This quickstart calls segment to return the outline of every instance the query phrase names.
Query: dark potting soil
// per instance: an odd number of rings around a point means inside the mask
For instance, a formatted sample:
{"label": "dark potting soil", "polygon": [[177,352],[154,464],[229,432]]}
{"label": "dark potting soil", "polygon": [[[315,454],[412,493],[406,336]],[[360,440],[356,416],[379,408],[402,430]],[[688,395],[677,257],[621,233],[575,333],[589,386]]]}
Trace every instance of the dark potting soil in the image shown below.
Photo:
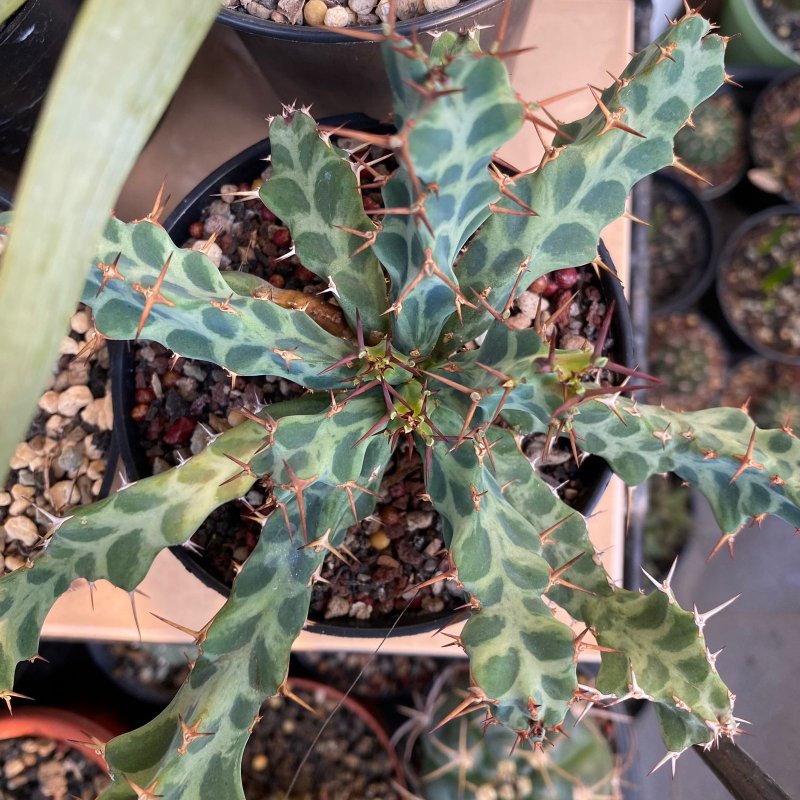
{"label": "dark potting soil", "polygon": [[800,215],[776,215],[748,230],[738,242],[722,272],[720,284],[720,300],[734,329],[743,337],[784,356],[800,359],[800,327],[797,323],[797,314],[800,307]]}
{"label": "dark potting soil", "polygon": [[[767,89],[759,99],[751,124],[751,144],[754,158],[759,167],[767,171],[776,186],[775,191],[781,191],[791,202],[800,203],[800,74]],[[794,11],[795,16],[800,30],[800,12]]]}
{"label": "dark potting soil", "polygon": [[772,31],[787,50],[800,54],[800,7],[795,3],[793,8],[791,3],[780,0],[756,0],[757,6],[762,17]]}
{"label": "dark potting soil", "polygon": [[[348,618],[390,625],[409,601],[408,589],[441,573],[448,566],[440,521],[431,504],[419,496],[424,492],[421,462],[416,452],[409,453],[401,446],[387,471],[374,514],[346,531],[344,545],[359,560],[346,565],[332,555],[326,559],[321,576],[331,583],[315,583],[309,616],[319,621]],[[258,409],[260,405],[296,397],[305,390],[284,378],[231,376],[215,365],[182,359],[172,362],[169,351],[156,343],[134,345],[136,397],[132,412],[154,473],[158,473],[203,450],[211,436],[243,421],[238,408]],[[325,286],[291,254],[290,233],[257,198],[238,202],[234,193],[258,188],[267,172],[251,184],[221,186],[220,195],[189,228],[188,247],[205,248],[210,258],[222,268],[241,268],[270,282],[273,286],[315,297]],[[595,340],[607,310],[598,280],[590,268],[564,270],[538,282],[521,295],[512,309],[512,322],[517,328],[533,326],[536,307],[553,312],[577,290],[578,295],[557,323],[559,348],[580,347]],[[189,546],[200,565],[224,584],[231,585],[237,569],[255,546],[261,529],[257,523],[242,518],[251,512],[247,504],[236,502],[217,508],[194,535]],[[569,502],[580,494],[578,471],[566,444],[557,442],[546,459],[541,458],[545,436],[527,437],[522,447],[541,474]],[[421,590],[403,617],[410,623],[417,614],[430,615],[453,610],[464,602],[463,595],[451,582],[441,581]],[[250,507],[260,507],[267,494],[257,483],[245,497]],[[364,203],[379,208],[380,192],[367,192]],[[389,174],[390,162],[376,163],[374,173]],[[604,353],[614,345],[609,336]],[[363,182],[374,180],[365,170]],[[381,153],[372,153],[366,159],[377,158]]]}
{"label": "dark potting soil", "polygon": [[66,800],[71,797],[80,800],[93,800],[110,782],[108,775],[97,765],[76,749],[65,743],[42,738],[21,738],[0,741],[0,800]]}
{"label": "dark potting soil", "polygon": [[651,265],[649,294],[654,305],[666,305],[687,288],[699,281],[705,268],[704,255],[707,250],[705,240],[707,233],[701,220],[693,213],[693,209],[685,203],[681,192],[667,182],[653,181],[652,193],[651,227],[649,231],[649,249]]}
{"label": "dark potting soil", "polygon": [[389,655],[337,652],[316,653],[312,652],[295,653],[295,658],[320,681],[345,693],[358,677],[351,694],[384,703],[388,698],[428,692],[431,684],[442,668],[442,659],[422,656],[408,656],[400,654]]}
{"label": "dark potting soil", "polygon": [[190,672],[189,658],[194,655],[193,648],[178,645],[133,643],[120,642],[102,645],[112,662],[112,676],[118,680],[138,684],[155,695],[166,697],[177,692]]}
{"label": "dark potting soil", "polygon": [[400,795],[392,784],[394,776],[393,765],[378,739],[360,717],[343,707],[334,714],[318,740],[313,742],[323,723],[336,708],[337,701],[323,692],[295,689],[296,694],[318,713],[313,714],[293,701],[277,696],[267,701],[260,711],[262,718],[255,726],[245,749],[242,771],[244,789],[247,800],[283,800],[307,751],[309,758],[300,770],[289,798],[293,800],[399,800]]}
{"label": "dark potting soil", "polygon": [[800,366],[783,364],[760,357],[755,356],[743,360],[729,374],[725,392],[722,399],[722,404],[738,408],[747,403],[751,416],[761,428],[777,428],[797,425],[800,421]]}

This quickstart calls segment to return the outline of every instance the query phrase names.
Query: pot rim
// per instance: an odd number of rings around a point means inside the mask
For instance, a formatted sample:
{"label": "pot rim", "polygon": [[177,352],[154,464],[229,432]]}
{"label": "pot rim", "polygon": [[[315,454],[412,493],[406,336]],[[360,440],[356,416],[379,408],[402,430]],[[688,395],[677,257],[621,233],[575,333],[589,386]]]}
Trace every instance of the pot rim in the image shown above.
{"label": "pot rim", "polygon": [[[315,44],[341,44],[353,46],[374,46],[374,42],[361,41],[340,33],[333,29],[273,22],[227,9],[221,9],[216,18],[219,22],[240,32],[260,37]],[[410,20],[397,21],[395,31],[402,36],[416,32],[427,32],[453,25],[473,15],[483,13],[500,4],[504,0],[464,0],[452,9],[434,12],[430,12]],[[358,31],[370,34],[383,34],[383,25],[357,26]]]}
{"label": "pot rim", "polygon": [[800,63],[800,56],[784,45],[782,41],[774,32],[762,15],[753,0],[741,0],[742,7],[747,13],[749,18],[755,26],[758,32],[769,45],[783,57],[788,59],[796,64]]}
{"label": "pot rim", "polygon": [[762,210],[750,216],[733,230],[717,258],[715,287],[717,300],[725,321],[733,332],[750,350],[771,360],[790,365],[800,365],[800,355],[792,356],[770,348],[753,339],[746,330],[734,322],[727,306],[723,299],[723,291],[724,278],[729,266],[732,255],[743,239],[754,227],[775,216],[793,216],[800,217],[800,205],[777,205]]}
{"label": "pot rim", "polygon": [[90,735],[105,743],[112,738],[112,734],[101,725],[74,712],[55,708],[36,707],[14,711],[14,715],[0,718],[0,740],[23,738],[45,738],[66,743],[78,751],[93,763],[108,771],[108,767],[105,760],[95,749],[78,744]]}
{"label": "pot rim", "polygon": [[[133,448],[138,436],[128,413],[132,369],[129,343],[125,341],[109,341],[108,345],[111,358],[112,390],[115,419],[114,434],[129,480],[136,480],[150,471],[142,448]],[[269,139],[263,139],[229,159],[205,178],[180,201],[163,225],[171,236],[175,228],[188,227],[187,215],[197,209],[223,183],[235,182],[229,176],[236,173],[255,174],[269,150]],[[460,611],[454,610],[446,613],[418,615],[410,622],[404,622],[402,617],[393,624],[370,625],[368,621],[349,620],[347,625],[307,619],[304,629],[322,634],[358,638],[380,638],[428,633],[451,624],[464,614]],[[624,366],[635,368],[633,328],[629,309],[621,282],[603,270],[600,279],[608,299],[616,302],[616,310],[611,323],[611,330],[618,349],[614,358]],[[585,489],[577,504],[578,512],[588,517],[595,508],[611,479],[612,471],[603,459],[593,456],[584,461],[581,467]],[[179,545],[169,548],[177,560],[204,585],[225,597],[229,596],[230,588],[206,571],[185,547]],[[360,126],[365,130],[382,131],[392,129],[359,112],[326,118],[318,121],[331,127]],[[603,262],[616,272],[611,256],[601,239],[597,249]],[[182,231],[178,238],[187,238]]]}
{"label": "pot rim", "polygon": [[663,172],[659,172],[652,175],[654,184],[663,184],[681,196],[681,201],[692,211],[692,215],[700,220],[705,233],[705,251],[703,261],[698,270],[699,280],[693,285],[675,294],[672,299],[660,305],[651,297],[652,314],[685,312],[698,301],[708,290],[714,281],[716,260],[719,247],[718,225],[712,208],[700,195],[678,178]]}

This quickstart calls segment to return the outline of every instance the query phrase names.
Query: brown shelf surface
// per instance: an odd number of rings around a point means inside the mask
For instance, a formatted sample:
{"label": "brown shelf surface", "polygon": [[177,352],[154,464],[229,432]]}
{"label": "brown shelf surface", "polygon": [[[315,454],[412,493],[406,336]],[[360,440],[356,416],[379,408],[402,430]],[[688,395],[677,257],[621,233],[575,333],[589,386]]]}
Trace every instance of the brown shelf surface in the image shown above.
{"label": "brown shelf surface", "polygon": [[[140,216],[148,210],[164,176],[171,196],[166,212],[218,165],[267,134],[264,118],[280,108],[280,100],[255,67],[234,32],[217,24],[195,60],[153,139],[140,157],[118,201],[116,211],[123,220]],[[633,39],[633,0],[536,0],[523,29],[512,34],[515,44],[535,45],[538,49],[517,56],[509,65],[515,87],[525,99],[540,100],[589,84],[608,85],[607,70],[617,75],[628,61]],[[183,643],[189,638],[152,615],[157,614],[192,629],[200,629],[220,608],[224,599],[192,577],[168,551],[160,554],[134,597],[137,625],[130,595],[101,581],[94,590],[94,607],[87,582],[78,580],[56,604],[45,622],[43,634],[47,638],[93,640],[138,640]],[[625,489],[615,478],[589,523],[590,535],[614,581],[622,581]],[[439,635],[426,634],[391,638],[382,645],[382,652],[458,655],[458,648],[441,648],[451,640]],[[380,641],[372,638],[342,639],[305,630],[294,645],[297,650],[336,650],[373,651]],[[504,148],[500,155],[521,169],[537,164],[543,151],[530,126]],[[624,281],[629,274],[629,223],[619,219],[602,234]],[[549,108],[558,118],[575,119],[589,112],[594,103],[588,90],[567,97]]]}

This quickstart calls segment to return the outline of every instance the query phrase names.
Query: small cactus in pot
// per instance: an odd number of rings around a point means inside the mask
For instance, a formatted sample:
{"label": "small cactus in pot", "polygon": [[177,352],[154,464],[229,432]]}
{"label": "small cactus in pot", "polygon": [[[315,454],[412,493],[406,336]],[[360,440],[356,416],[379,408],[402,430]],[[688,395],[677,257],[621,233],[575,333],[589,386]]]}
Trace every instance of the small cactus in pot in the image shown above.
{"label": "small cactus in pot", "polygon": [[[107,580],[132,594],[160,550],[187,541],[209,512],[261,482],[270,498],[251,514],[264,525],[257,546],[240,570],[225,606],[193,636],[200,650],[188,679],[167,709],[148,725],[109,742],[104,751],[115,781],[102,798],[241,798],[240,758],[265,696],[289,693],[285,678],[290,650],[305,621],[310,594],[326,552],[338,552],[345,529],[373,511],[376,487],[398,441],[409,441],[425,463],[426,494],[441,515],[453,566],[445,575],[467,594],[469,618],[457,640],[469,655],[472,685],[461,710],[484,709],[519,742],[541,743],[559,727],[577,697],[601,703],[632,697],[651,699],[656,707],[670,762],[691,745],[735,736],[740,724],[701,631],[710,614],[682,611],[667,580],[649,597],[614,587],[591,545],[583,517],[567,508],[536,475],[517,445],[521,432],[548,432],[603,458],[631,485],[671,470],[707,495],[730,548],[748,518],[772,512],[800,526],[800,443],[787,431],[757,429],[746,413],[731,408],[678,413],[622,395],[653,383],[597,355],[598,348],[558,350],[543,329],[513,330],[507,323],[515,297],[543,274],[595,261],[601,228],[624,212],[626,196],[635,181],[674,162],[672,140],[693,109],[724,81],[724,42],[696,12],[690,12],[632,60],[583,120],[556,126],[556,138],[536,171],[504,176],[490,169],[494,152],[524,124],[551,125],[538,105],[520,101],[512,89],[500,53],[481,51],[474,35],[443,34],[430,52],[386,29],[383,48],[394,97],[396,134],[319,130],[307,110],[288,107],[270,123],[273,172],[259,196],[286,223],[303,266],[323,278],[348,328],[337,336],[315,322],[308,306],[288,307],[257,278],[218,270],[204,253],[176,248],[153,215],[132,224],[110,219],[84,292],[102,335],[120,340],[147,336],[183,356],[211,361],[235,374],[280,376],[309,390],[302,397],[252,411],[241,424],[213,438],[204,451],[170,470],[127,486],[102,502],[54,519],[37,558],[0,581],[0,696],[12,700],[15,663],[36,656],[40,628],[52,604],[76,579]],[[366,210],[358,187],[364,159],[337,146],[336,134],[394,150],[401,166],[382,186],[384,207]],[[553,613],[554,603],[595,636],[604,660],[595,690],[579,687],[575,660],[590,643]],[[615,371],[633,379],[623,387],[607,379]]]}
{"label": "small cactus in pot", "polygon": [[650,390],[649,401],[661,403],[669,408],[690,411],[697,411],[717,401],[725,385],[727,362],[727,350],[723,339],[710,324],[694,313],[655,315],[651,320],[650,333],[649,362],[651,371],[662,380],[663,384]]}
{"label": "small cactus in pot", "polygon": [[[584,706],[577,706],[570,714],[563,732],[545,746],[541,743],[534,747],[516,747],[513,734],[501,726],[488,724],[481,714],[472,714],[448,723],[448,716],[469,697],[467,670],[455,665],[441,673],[426,696],[417,701],[410,720],[399,728],[394,739],[403,739],[407,771],[412,777],[416,794],[425,800],[542,800],[549,797],[570,800],[591,797],[621,800],[623,775],[621,760],[625,755],[614,749],[624,744],[621,727],[630,721],[623,711],[609,712],[601,719]],[[591,683],[581,675],[582,682]]]}
{"label": "small cactus in pot", "polygon": [[687,164],[702,166],[719,165],[729,158],[737,147],[741,146],[742,130],[742,116],[730,95],[724,94],[708,99],[697,108],[692,116],[692,127],[688,126],[680,131],[675,139],[675,151]]}
{"label": "small cactus in pot", "polygon": [[745,130],[745,118],[731,92],[721,92],[705,101],[692,113],[692,122],[677,133],[675,140],[675,152],[684,163],[698,174],[694,175],[683,172],[679,177],[707,198],[719,196],[733,186],[743,175],[747,158]]}

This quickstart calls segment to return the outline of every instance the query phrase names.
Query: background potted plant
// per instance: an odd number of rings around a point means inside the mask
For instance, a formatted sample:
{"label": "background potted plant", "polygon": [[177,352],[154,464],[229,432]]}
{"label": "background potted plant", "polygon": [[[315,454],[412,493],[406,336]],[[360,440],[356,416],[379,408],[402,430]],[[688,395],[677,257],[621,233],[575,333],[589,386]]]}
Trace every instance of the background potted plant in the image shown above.
{"label": "background potted plant", "polygon": [[762,0],[727,0],[722,7],[721,23],[723,32],[728,35],[737,35],[737,40],[732,44],[731,53],[732,63],[784,67],[797,66],[800,62],[798,39],[800,32],[798,17],[799,6],[797,0],[775,0],[769,3]]}
{"label": "background potted plant", "polygon": [[[389,86],[382,63],[379,42],[382,24],[394,12],[398,32],[402,35],[424,35],[447,30],[456,31],[476,26],[508,26],[509,48],[514,48],[521,21],[532,9],[527,0],[378,0],[355,0],[328,8],[320,20],[321,0],[282,0],[276,3],[227,1],[218,18],[220,22],[237,30],[260,69],[281,96],[287,98],[313,96],[315,115],[324,116],[340,113],[339,97],[351,97],[352,107],[382,120],[391,112]],[[368,9],[372,9],[359,17],[352,9]],[[287,21],[273,22],[272,15]],[[348,20],[348,27],[340,27],[343,20]],[[276,7],[264,14],[266,6]],[[257,14],[245,12],[247,6]],[[281,9],[291,9],[289,16]]]}
{"label": "background potted plant", "polygon": [[[449,715],[458,709],[469,695],[469,681],[466,669],[461,665],[454,665],[440,673],[423,695],[417,696],[413,709],[405,709],[410,719],[398,729],[393,738],[400,743],[405,768],[416,794],[426,800],[467,800],[498,797],[528,800],[550,797],[564,798],[598,797],[620,800],[630,755],[627,725],[630,720],[621,708],[608,712],[591,713],[591,709],[575,707],[561,735],[555,736],[548,746],[516,747],[513,734],[501,726],[487,725],[481,715],[473,714],[448,722]],[[582,674],[581,681],[591,685],[592,677]]]}
{"label": "background potted plant", "polygon": [[33,797],[37,796],[60,797],[72,796],[84,800],[91,800],[110,784],[102,754],[103,744],[112,735],[98,724],[73,712],[49,708],[35,708],[22,710],[0,720],[0,792],[9,797]]}
{"label": "background potted plant", "polygon": [[[723,41],[693,12],[636,57],[587,118],[564,128],[538,171],[496,183],[484,172],[495,146],[518,127],[526,109],[507,93],[507,76],[496,58],[476,55],[472,37],[441,37],[429,58],[415,45],[387,34],[386,57],[414,83],[395,82],[401,128],[386,141],[407,165],[387,186],[384,228],[369,225],[358,192],[328,194],[322,189],[336,173],[338,187],[355,181],[351,168],[318,132],[307,113],[290,109],[272,124],[274,174],[262,193],[288,223],[305,266],[323,270],[356,332],[356,347],[322,332],[307,315],[230,287],[202,254],[178,251],[151,217],[130,226],[111,220],[86,292],[96,297],[97,324],[110,335],[128,337],[142,327],[179,353],[218,360],[234,373],[269,366],[315,389],[333,390],[281,404],[221,435],[202,453],[173,470],[124,488],[106,501],[56,521],[46,551],[32,566],[0,581],[7,621],[23,619],[20,634],[7,638],[1,674],[9,685],[15,660],[33,655],[43,614],[74,576],[102,577],[132,591],[157,551],[190,535],[206,512],[270,474],[277,506],[221,613],[195,635],[203,650],[189,679],[168,709],[148,726],[109,743],[106,753],[118,780],[107,796],[184,796],[205,791],[241,797],[237,774],[243,746],[264,694],[286,692],[284,659],[305,617],[305,602],[324,551],[336,545],[346,519],[369,512],[370,495],[360,490],[378,477],[389,453],[382,426],[395,438],[413,433],[428,464],[428,490],[452,530],[453,575],[471,595],[472,617],[459,640],[470,654],[474,684],[466,707],[486,707],[522,740],[540,741],[563,717],[571,700],[645,696],[657,702],[671,762],[694,741],[709,744],[739,731],[729,695],[698,630],[710,615],[680,611],[667,581],[650,597],[613,588],[594,559],[582,518],[568,512],[520,458],[510,430],[493,423],[500,412],[510,426],[552,428],[606,458],[625,479],[634,484],[656,471],[672,469],[706,493],[724,530],[718,547],[732,544],[746,518],[771,511],[796,521],[797,486],[790,474],[800,455],[789,431],[758,431],[742,411],[712,410],[686,416],[618,397],[618,387],[591,379],[611,365],[586,348],[553,352],[534,331],[511,332],[503,313],[527,266],[541,272],[594,259],[598,229],[622,210],[630,182],[673,161],[671,139],[691,109],[723,81]],[[596,630],[605,661],[596,691],[577,687],[574,657],[590,644],[551,616],[551,600]],[[390,305],[369,248],[352,239],[372,242],[393,280]],[[451,258],[480,226],[451,278]],[[666,674],[648,668],[651,653],[670,665]],[[460,142],[463,150],[430,147],[430,139]],[[635,102],[642,85],[653,102],[643,108]],[[442,152],[457,160],[458,175],[439,176],[452,166]],[[489,329],[479,349],[461,348]],[[458,197],[461,214],[442,213]],[[446,387],[433,396],[426,379]],[[305,172],[291,169],[302,152]]]}

